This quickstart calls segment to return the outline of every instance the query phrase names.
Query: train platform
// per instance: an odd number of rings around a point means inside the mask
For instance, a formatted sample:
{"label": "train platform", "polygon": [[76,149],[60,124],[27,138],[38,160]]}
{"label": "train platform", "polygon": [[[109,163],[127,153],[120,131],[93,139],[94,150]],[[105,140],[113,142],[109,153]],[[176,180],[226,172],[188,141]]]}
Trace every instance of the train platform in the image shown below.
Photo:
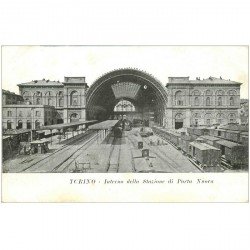
{"label": "train platform", "polygon": [[[196,167],[178,150],[171,145],[165,142],[159,137],[155,135],[148,137],[141,137],[139,128],[134,128],[130,131],[124,131],[121,138],[116,138],[112,132],[106,134],[101,132],[97,133],[96,130],[89,129],[87,132],[68,139],[68,141],[59,143],[56,136],[52,136],[52,144],[48,153],[22,156],[4,162],[4,168],[5,172],[44,173],[76,173],[80,172],[85,173],[148,173],[152,172],[157,173],[181,173],[200,172],[200,170]],[[149,151],[149,156],[142,156],[142,149],[138,149],[138,142],[143,142],[143,150]]]}

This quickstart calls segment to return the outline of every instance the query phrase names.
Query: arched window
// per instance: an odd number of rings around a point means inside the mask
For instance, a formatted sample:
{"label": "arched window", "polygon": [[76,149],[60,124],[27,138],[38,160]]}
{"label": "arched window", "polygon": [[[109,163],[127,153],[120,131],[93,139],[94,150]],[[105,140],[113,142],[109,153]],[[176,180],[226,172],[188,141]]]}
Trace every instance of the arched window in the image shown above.
{"label": "arched window", "polygon": [[194,126],[198,126],[199,124],[199,120],[200,116],[199,113],[195,113],[193,116],[193,122]]}
{"label": "arched window", "polygon": [[19,119],[17,129],[22,129],[23,127],[23,122],[20,120]]}
{"label": "arched window", "polygon": [[234,98],[231,96],[229,100],[229,102],[230,106],[234,106]]}
{"label": "arched window", "polygon": [[7,123],[7,129],[12,129],[12,125],[10,120],[8,120]]}
{"label": "arched window", "polygon": [[27,122],[27,129],[31,129],[31,123],[28,119]]}
{"label": "arched window", "polygon": [[176,114],[175,119],[175,129],[178,129],[183,127],[183,120],[184,122],[183,115],[181,113],[177,113],[179,114]]}
{"label": "arched window", "polygon": [[75,122],[79,121],[79,115],[76,113],[74,113],[70,115],[70,122]]}
{"label": "arched window", "polygon": [[210,113],[209,113],[205,115],[205,121],[206,125],[210,126],[212,122],[212,118]]}
{"label": "arched window", "polygon": [[218,124],[222,124],[223,122],[223,115],[224,114],[220,113],[218,115],[217,113],[216,120],[216,121]]}
{"label": "arched window", "polygon": [[184,104],[182,93],[181,91],[177,91],[175,94],[175,104],[179,106],[183,106]]}
{"label": "arched window", "polygon": [[52,99],[50,98],[48,98],[48,105],[51,106],[52,104]]}
{"label": "arched window", "polygon": [[206,100],[206,106],[210,106],[211,105],[210,98],[211,97],[207,97]]}
{"label": "arched window", "polygon": [[73,106],[77,106],[78,104],[78,93],[76,91],[72,91],[70,95],[70,105]]}
{"label": "arched window", "polygon": [[195,97],[195,101],[194,102],[195,106],[199,106],[200,102],[199,104],[199,97]]}
{"label": "arched window", "polygon": [[52,93],[53,92],[49,91],[45,93],[45,104],[51,106],[52,104]]}
{"label": "arched window", "polygon": [[35,127],[36,129],[40,128],[40,123],[37,119],[35,122]]}
{"label": "arched window", "polygon": [[59,107],[62,107],[63,105],[63,98],[59,98]]}
{"label": "arched window", "polygon": [[36,103],[37,105],[41,105],[41,98],[36,98]]}
{"label": "arched window", "polygon": [[27,92],[27,91],[22,94],[25,104],[26,103],[27,104],[31,104],[31,97],[30,92]]}
{"label": "arched window", "polygon": [[230,123],[234,123],[236,121],[236,117],[235,114],[229,114],[229,121]]}
{"label": "arched window", "polygon": [[64,92],[60,91],[59,92],[57,95],[57,102],[59,107],[63,107],[64,105],[63,97],[63,93]]}
{"label": "arched window", "polygon": [[222,98],[223,97],[219,96],[217,101],[218,105],[218,106],[222,106]]}
{"label": "arched window", "polygon": [[130,101],[124,100],[122,100],[118,102],[114,108],[114,111],[121,112],[131,112],[135,111],[135,107]]}

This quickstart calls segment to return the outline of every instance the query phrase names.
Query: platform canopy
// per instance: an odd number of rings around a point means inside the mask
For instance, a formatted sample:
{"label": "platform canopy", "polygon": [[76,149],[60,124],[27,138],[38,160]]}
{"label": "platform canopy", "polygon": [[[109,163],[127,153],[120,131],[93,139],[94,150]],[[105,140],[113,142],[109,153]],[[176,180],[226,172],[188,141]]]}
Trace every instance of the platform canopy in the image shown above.
{"label": "platform canopy", "polygon": [[120,120],[107,120],[102,122],[89,126],[89,129],[94,130],[104,130],[109,129],[115,126],[119,121]]}
{"label": "platform canopy", "polygon": [[36,130],[52,130],[57,129],[57,130],[61,129],[65,129],[70,128],[77,126],[84,125],[92,124],[98,122],[95,120],[91,120],[89,121],[76,122],[70,123],[56,124],[52,125],[42,126],[38,129]]}

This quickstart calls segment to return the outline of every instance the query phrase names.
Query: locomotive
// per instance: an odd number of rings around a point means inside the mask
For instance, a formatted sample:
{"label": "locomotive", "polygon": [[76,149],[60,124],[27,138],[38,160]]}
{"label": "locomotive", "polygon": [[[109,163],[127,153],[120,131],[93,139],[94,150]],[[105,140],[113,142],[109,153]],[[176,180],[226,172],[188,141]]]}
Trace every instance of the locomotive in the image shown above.
{"label": "locomotive", "polygon": [[125,120],[120,120],[113,129],[114,135],[114,137],[119,138],[121,138],[123,134],[123,131],[128,131],[132,129],[132,123],[130,121],[123,119]]}

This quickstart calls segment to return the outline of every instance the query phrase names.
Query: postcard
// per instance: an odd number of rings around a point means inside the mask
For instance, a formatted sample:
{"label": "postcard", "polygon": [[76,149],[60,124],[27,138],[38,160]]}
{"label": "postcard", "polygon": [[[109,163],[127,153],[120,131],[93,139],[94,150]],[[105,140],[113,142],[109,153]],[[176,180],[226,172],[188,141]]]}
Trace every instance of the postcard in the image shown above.
{"label": "postcard", "polygon": [[2,51],[2,202],[248,202],[249,139],[248,62],[248,46],[78,46],[12,46],[4,45]]}

